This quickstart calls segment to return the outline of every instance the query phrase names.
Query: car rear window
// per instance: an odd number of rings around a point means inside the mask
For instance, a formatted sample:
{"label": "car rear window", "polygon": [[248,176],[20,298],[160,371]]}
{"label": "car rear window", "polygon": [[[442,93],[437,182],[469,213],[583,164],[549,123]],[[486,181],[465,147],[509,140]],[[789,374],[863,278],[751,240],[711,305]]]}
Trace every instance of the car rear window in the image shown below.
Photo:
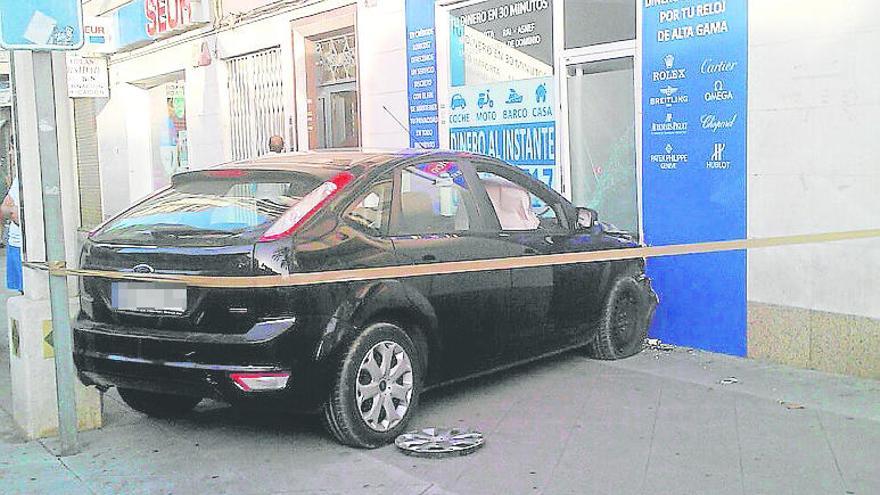
{"label": "car rear window", "polygon": [[145,200],[101,228],[93,237],[99,240],[128,241],[154,241],[167,238],[205,240],[262,233],[284,212],[321,184],[322,180],[312,175],[300,172],[221,170],[211,170],[183,174],[175,177],[169,188]]}

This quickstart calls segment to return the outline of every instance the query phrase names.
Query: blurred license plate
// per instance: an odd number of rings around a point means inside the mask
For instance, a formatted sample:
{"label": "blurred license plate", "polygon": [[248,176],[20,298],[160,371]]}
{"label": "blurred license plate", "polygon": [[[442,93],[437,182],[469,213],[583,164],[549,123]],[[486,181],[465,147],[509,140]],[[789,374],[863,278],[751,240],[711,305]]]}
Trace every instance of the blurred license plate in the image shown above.
{"label": "blurred license plate", "polygon": [[187,300],[186,286],[172,283],[126,282],[112,283],[111,292],[111,303],[114,309],[128,311],[171,312],[182,313],[186,310]]}

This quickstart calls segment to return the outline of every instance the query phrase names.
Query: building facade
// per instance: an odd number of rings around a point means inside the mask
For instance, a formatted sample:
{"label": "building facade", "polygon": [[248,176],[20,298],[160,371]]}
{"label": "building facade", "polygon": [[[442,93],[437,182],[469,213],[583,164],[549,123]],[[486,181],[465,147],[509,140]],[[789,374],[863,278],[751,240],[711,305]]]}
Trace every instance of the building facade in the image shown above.
{"label": "building facade", "polygon": [[[108,97],[75,98],[77,157],[84,227],[90,227],[166,183],[172,173],[266,154],[269,135],[283,135],[287,149],[440,147],[482,152],[511,161],[580,205],[598,209],[601,219],[653,245],[875,228],[880,214],[880,171],[872,161],[872,118],[880,103],[877,66],[861,63],[880,39],[873,2],[858,0],[843,6],[817,1],[748,2],[744,0],[324,0],[306,1],[86,0],[83,7],[94,28],[91,54],[107,61]],[[673,343],[825,370],[880,377],[880,281],[880,242],[871,240],[653,259],[648,263],[662,300],[651,335]]]}

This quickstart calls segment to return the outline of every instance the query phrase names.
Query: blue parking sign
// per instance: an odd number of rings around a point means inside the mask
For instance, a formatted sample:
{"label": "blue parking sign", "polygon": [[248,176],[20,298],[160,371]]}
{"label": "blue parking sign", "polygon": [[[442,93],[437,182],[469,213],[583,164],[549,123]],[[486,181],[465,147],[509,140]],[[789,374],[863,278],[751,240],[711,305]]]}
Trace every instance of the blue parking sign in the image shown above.
{"label": "blue parking sign", "polygon": [[0,46],[6,49],[39,50],[77,50],[83,45],[82,11],[81,0],[0,0]]}

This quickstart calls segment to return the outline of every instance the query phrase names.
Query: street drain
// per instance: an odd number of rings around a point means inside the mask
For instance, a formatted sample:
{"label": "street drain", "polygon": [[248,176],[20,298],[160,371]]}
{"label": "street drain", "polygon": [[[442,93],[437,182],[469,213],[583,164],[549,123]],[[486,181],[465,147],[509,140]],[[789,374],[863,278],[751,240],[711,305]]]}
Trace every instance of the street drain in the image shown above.
{"label": "street drain", "polygon": [[436,458],[468,455],[481,448],[484,444],[483,434],[475,430],[460,428],[452,428],[430,427],[418,431],[414,431],[399,435],[395,440],[395,444],[404,454],[420,457]]}

